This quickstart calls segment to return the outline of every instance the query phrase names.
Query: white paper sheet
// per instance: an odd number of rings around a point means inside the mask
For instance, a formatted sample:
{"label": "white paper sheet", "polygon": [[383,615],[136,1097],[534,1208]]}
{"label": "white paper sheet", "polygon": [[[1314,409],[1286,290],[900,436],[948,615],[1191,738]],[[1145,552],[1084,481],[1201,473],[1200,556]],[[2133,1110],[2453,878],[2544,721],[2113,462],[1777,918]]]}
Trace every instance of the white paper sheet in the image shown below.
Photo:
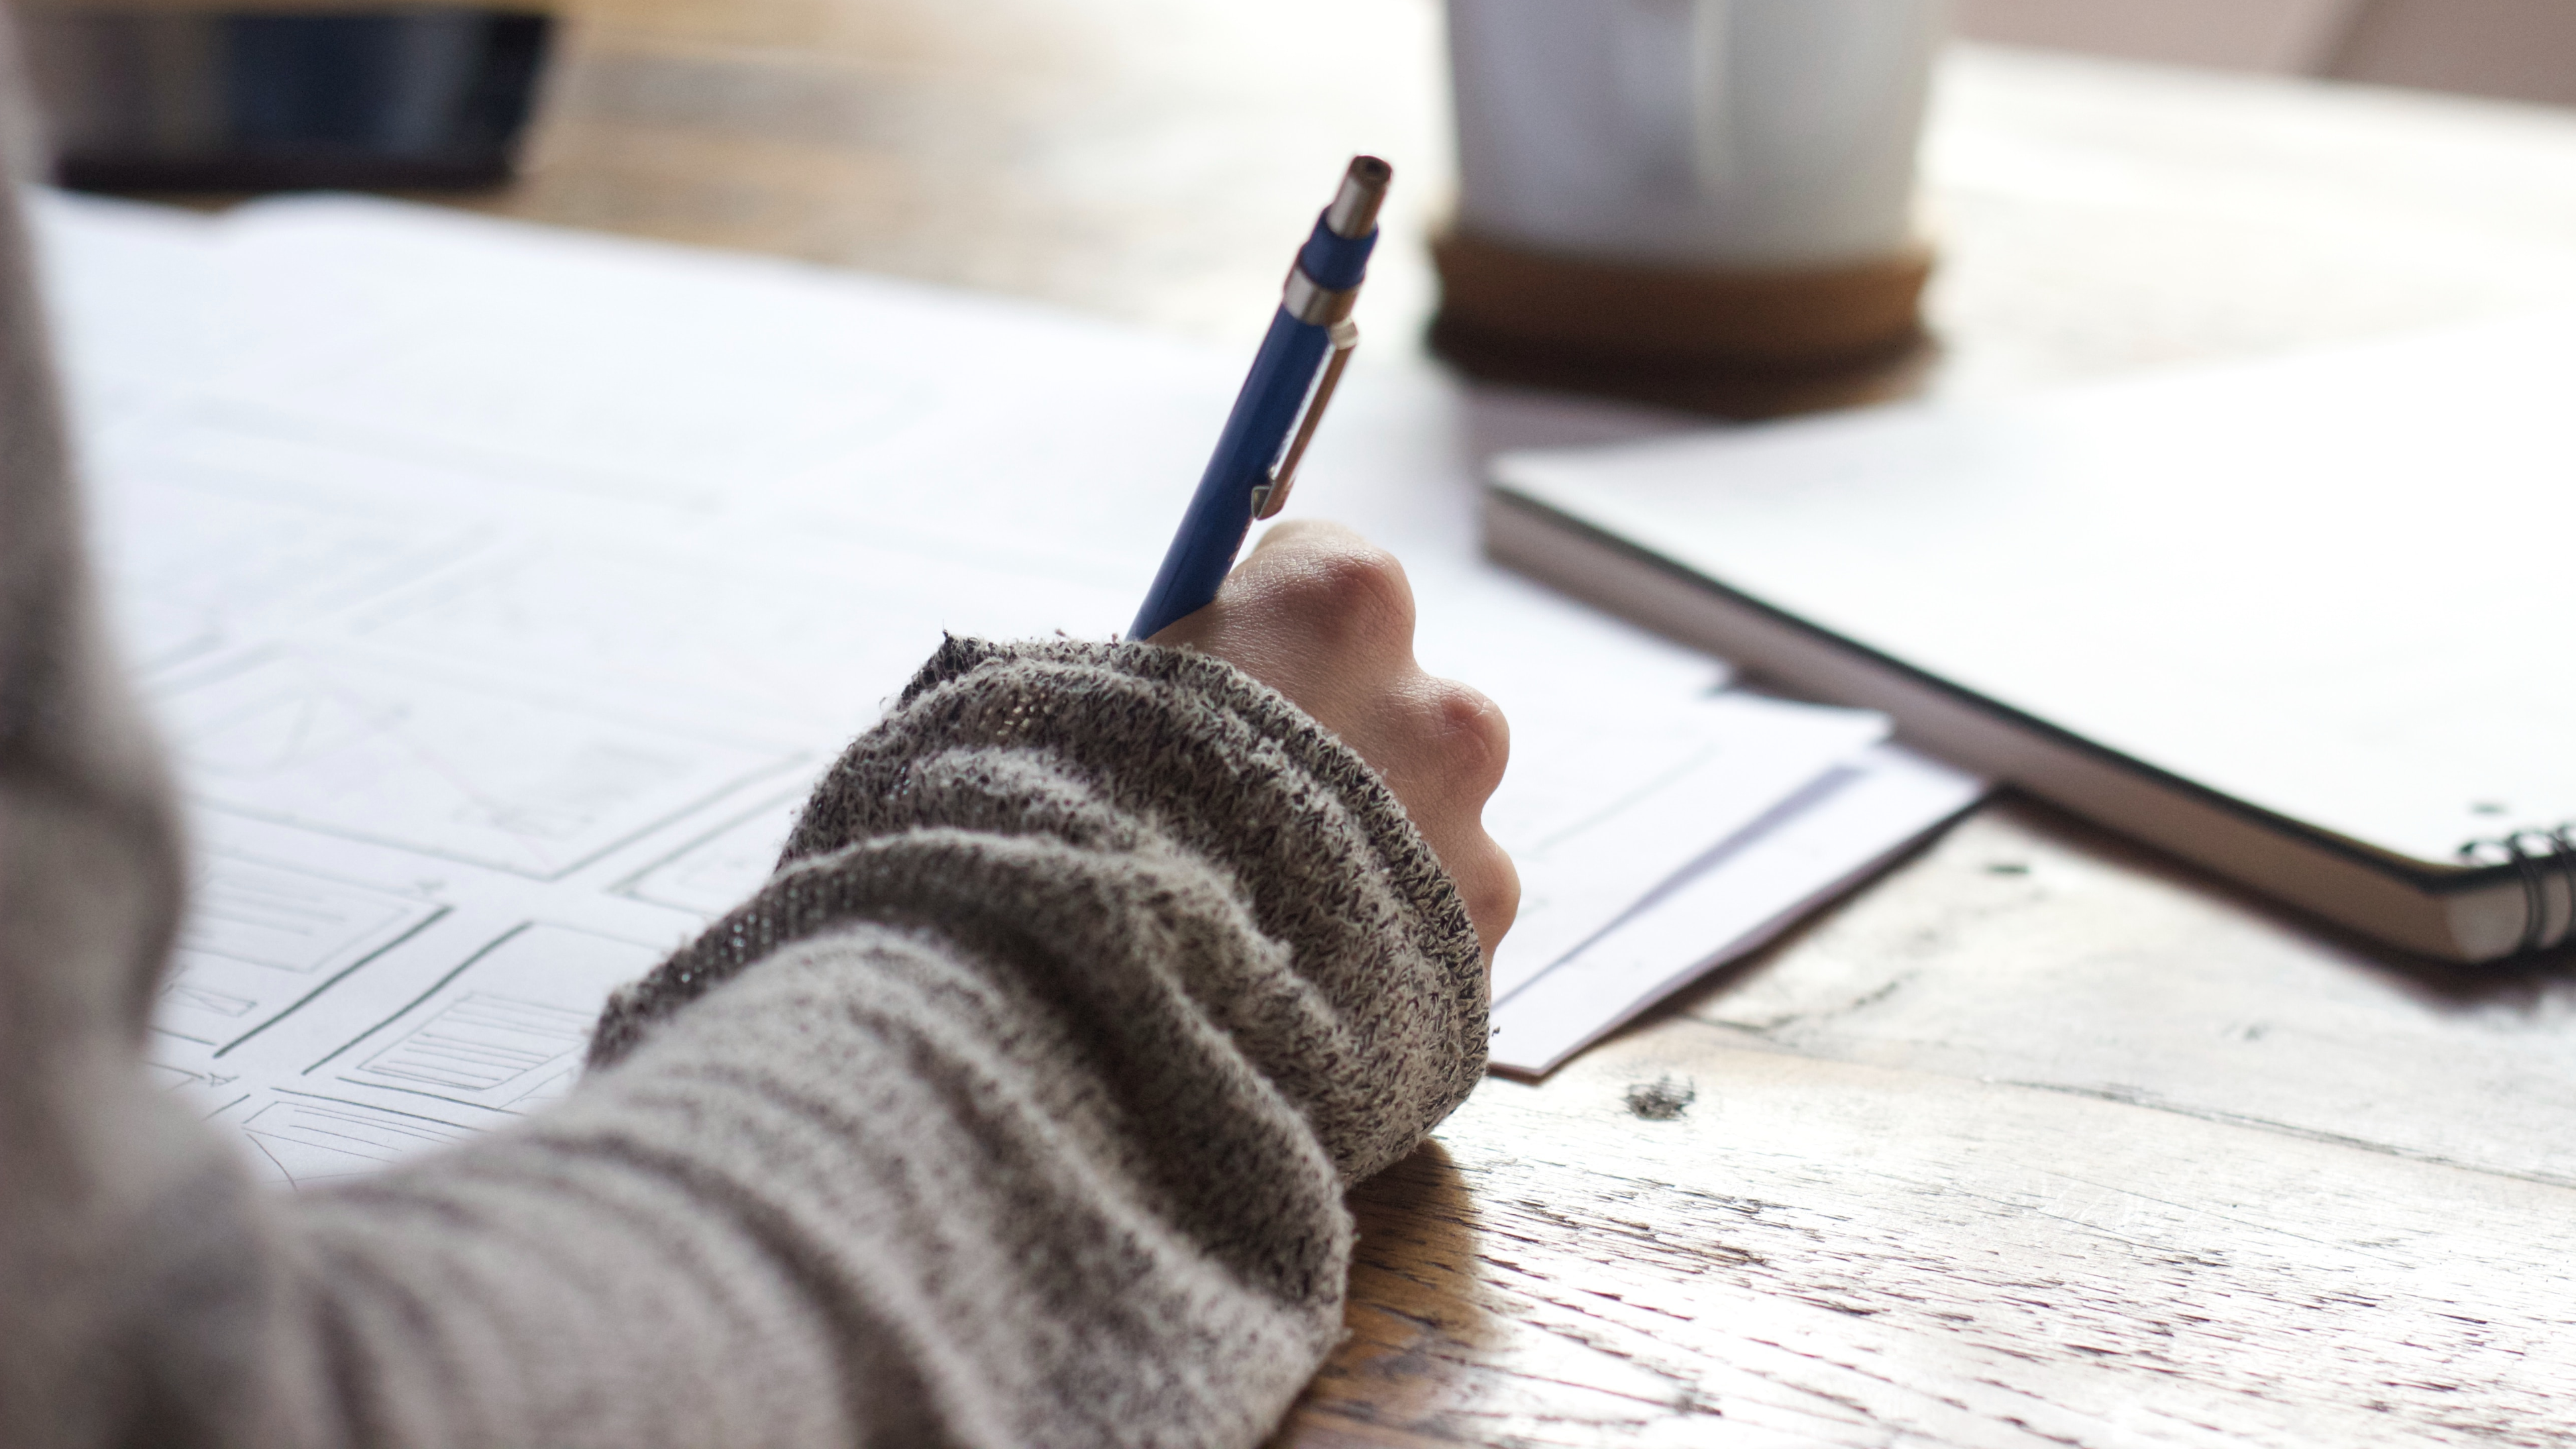
{"label": "white paper sheet", "polygon": [[[1024,306],[810,269],[341,198],[259,204],[215,224],[54,197],[38,208],[82,407],[99,545],[127,658],[174,751],[201,855],[193,915],[152,1036],[154,1066],[287,1183],[347,1175],[509,1121],[568,1085],[599,1002],[764,879],[811,779],[898,689],[942,634],[1105,636],[1124,626],[1231,398],[1242,358]],[[1492,816],[1533,886],[1514,961],[1538,970],[1633,905],[1640,894],[1880,735],[1875,716],[1715,694],[1724,667],[1482,565],[1473,551],[1474,472],[1458,389],[1427,371],[1363,366],[1310,459],[1298,509],[1346,517],[1401,550],[1415,579],[1425,663],[1479,683],[1516,722],[1514,770]]]}
{"label": "white paper sheet", "polygon": [[1706,973],[1757,949],[1819,904],[1840,894],[1983,796],[1985,782],[1896,745],[1882,745],[1814,783],[1777,813],[1718,845],[1687,874],[1575,953],[1507,992],[1498,987],[1490,1054],[1494,1067],[1524,1075],[1541,1075]]}
{"label": "white paper sheet", "polygon": [[1613,718],[1595,709],[1556,708],[1522,716],[1513,726],[1523,768],[1500,788],[1486,813],[1489,832],[1512,854],[1522,881],[1522,911],[1494,957],[1494,996],[1504,998],[1600,932],[1666,879],[1887,735],[1887,720],[1876,713],[1797,704],[1732,692],[1676,707]]}

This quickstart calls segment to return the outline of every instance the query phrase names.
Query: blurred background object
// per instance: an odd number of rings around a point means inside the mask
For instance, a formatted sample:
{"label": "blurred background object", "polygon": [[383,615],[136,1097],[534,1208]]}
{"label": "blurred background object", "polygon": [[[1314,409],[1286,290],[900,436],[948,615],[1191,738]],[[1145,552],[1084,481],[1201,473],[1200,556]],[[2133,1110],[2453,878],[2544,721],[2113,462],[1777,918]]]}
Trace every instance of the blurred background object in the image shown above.
{"label": "blurred background object", "polygon": [[1594,0],[1451,0],[1447,8],[1460,159],[1459,229],[1500,244],[1622,261],[1746,268],[1810,267],[1886,256],[1911,240],[1915,160],[1931,61],[1941,35],[1939,0]]}
{"label": "blurred background object", "polygon": [[547,49],[551,21],[545,14],[444,6],[374,10],[34,9],[26,17],[27,58],[46,113],[56,180],[70,187],[106,190],[240,191],[326,187],[477,188],[508,179]]}
{"label": "blurred background object", "polygon": [[1317,192],[1358,152],[1389,157],[1405,178],[1389,195],[1362,316],[1382,349],[1429,314],[1431,285],[1420,238],[1448,200],[1450,163],[1438,0],[890,0],[572,0],[562,67],[539,119],[524,181],[507,197],[469,203],[522,217],[736,247],[1048,300],[1246,347],[1266,328],[1279,288],[1278,238],[1312,224]]}
{"label": "blurred background object", "polygon": [[2566,0],[2157,0],[1956,0],[1959,33],[1977,39],[2163,62],[2345,79],[2559,104],[2576,104],[2576,4]]}
{"label": "blurred background object", "polygon": [[1943,33],[1943,0],[1450,0],[1447,8],[1460,175],[1455,223],[1435,244],[1443,298],[1430,340],[1440,355],[1477,377],[1750,418],[1874,399],[1904,388],[1920,368],[1919,300],[1931,259],[1915,228],[1916,162],[1931,68]]}
{"label": "blurred background object", "polygon": [[[1275,237],[1311,221],[1315,181],[1365,151],[1403,167],[1362,313],[1381,361],[1428,324],[1438,299],[1427,240],[1454,200],[1443,0],[564,0],[550,70],[515,182],[450,202],[525,219],[761,252],[1027,297],[1242,347],[1261,333],[1278,284]],[[1939,391],[1987,391],[2340,341],[2576,298],[2558,263],[2576,221],[2568,209],[2564,114],[2256,74],[1973,44],[1951,46],[1937,68],[1920,177],[1944,255],[1923,304],[1944,349],[1930,382]],[[2220,30],[2226,14],[2289,0],[2231,0],[2202,19]],[[1961,0],[1970,35],[1991,34],[1978,0]]]}

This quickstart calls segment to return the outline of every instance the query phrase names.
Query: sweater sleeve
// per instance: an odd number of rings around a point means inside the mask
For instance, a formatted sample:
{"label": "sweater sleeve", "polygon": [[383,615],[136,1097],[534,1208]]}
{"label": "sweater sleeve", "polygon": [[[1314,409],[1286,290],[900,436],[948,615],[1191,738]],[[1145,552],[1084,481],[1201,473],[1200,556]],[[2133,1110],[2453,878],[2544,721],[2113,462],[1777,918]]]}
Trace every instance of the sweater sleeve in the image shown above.
{"label": "sweater sleeve", "polygon": [[[56,1408],[10,1425],[9,1443],[272,1445],[1254,1445],[1336,1343],[1353,1236],[1341,1190],[1401,1154],[1472,1089],[1483,1061],[1485,975],[1461,900],[1393,798],[1349,750],[1273,693],[1217,660],[1155,647],[949,643],[886,722],[853,745],[811,799],[776,877],[749,902],[614,1000],[597,1028],[590,1073],[567,1101],[519,1126],[371,1178],[292,1196],[251,1190],[227,1157],[137,1082],[130,1022],[48,1068],[127,1083],[73,1118],[38,1113],[66,1084],[12,1073],[14,1138],[0,1176],[16,1278],[0,1308],[9,1378]],[[75,916],[113,921],[120,905],[83,899]]]}
{"label": "sweater sleeve", "polygon": [[815,794],[770,885],[612,1004],[597,1030],[591,1075],[567,1103],[522,1129],[292,1206],[288,1318],[322,1340],[280,1361],[328,1364],[328,1378],[287,1391],[358,1441],[583,1444],[1252,1444],[1268,1431],[1337,1338],[1352,1237],[1340,1190],[1405,1151],[1472,1088],[1483,1063],[1485,976],[1462,904],[1394,800],[1350,752],[1273,693],[1216,660],[1154,647],[950,642],[885,724],[854,744]]}

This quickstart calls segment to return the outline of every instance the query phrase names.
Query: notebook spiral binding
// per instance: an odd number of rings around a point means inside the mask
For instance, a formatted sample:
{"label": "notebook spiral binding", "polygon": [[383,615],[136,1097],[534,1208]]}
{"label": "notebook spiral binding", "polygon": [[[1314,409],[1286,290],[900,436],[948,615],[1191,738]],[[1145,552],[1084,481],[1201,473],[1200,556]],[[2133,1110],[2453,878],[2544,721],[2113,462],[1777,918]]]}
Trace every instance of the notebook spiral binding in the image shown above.
{"label": "notebook spiral binding", "polygon": [[[2567,943],[2576,933],[2576,821],[2552,829],[2522,828],[2491,839],[2470,840],[2458,849],[2462,860],[2483,865],[2512,864],[2518,873],[2526,904],[2525,922],[2517,954],[2533,953],[2548,945]],[[2567,921],[2551,940],[2547,927],[2549,899],[2546,882],[2554,875],[2565,883],[2569,909]]]}

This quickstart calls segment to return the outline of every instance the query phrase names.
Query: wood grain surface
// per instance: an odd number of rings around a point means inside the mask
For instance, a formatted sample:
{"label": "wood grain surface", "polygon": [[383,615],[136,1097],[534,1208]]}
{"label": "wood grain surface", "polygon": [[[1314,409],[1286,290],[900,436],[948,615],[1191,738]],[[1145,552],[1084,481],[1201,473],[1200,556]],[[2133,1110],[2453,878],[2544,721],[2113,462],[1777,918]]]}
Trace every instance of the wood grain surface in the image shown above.
{"label": "wood grain surface", "polygon": [[[2068,819],[2007,799],[1768,953],[1536,1086],[1491,1080],[1422,1152],[1354,1195],[1362,1236],[1345,1344],[1279,1434],[1279,1444],[2576,1444],[2576,973],[2563,958],[2487,974],[2434,969],[2344,940]],[[1445,203],[1448,169],[1438,9],[1430,0],[873,0],[596,0],[581,9],[521,186],[466,203],[513,215],[788,255],[1014,294],[1248,346],[1269,313],[1284,245],[1351,150],[1391,155],[1403,177],[1364,317],[1379,340],[1416,332],[1433,303],[1420,245]],[[1978,394],[2352,339],[2576,299],[2576,117],[2536,108],[1971,50],[1944,68],[1926,154],[1926,209],[1943,258],[1930,308],[1946,352],[1931,387]]]}
{"label": "wood grain surface", "polygon": [[2576,1075],[2568,1056],[2576,988],[2565,960],[2488,974],[2405,967],[2347,945],[2037,805],[1992,807],[1795,940],[1534,1087],[1491,1080],[1421,1153],[1355,1195],[1363,1239],[1349,1317],[1354,1338],[1312,1388],[1281,1444],[2575,1444]]}

